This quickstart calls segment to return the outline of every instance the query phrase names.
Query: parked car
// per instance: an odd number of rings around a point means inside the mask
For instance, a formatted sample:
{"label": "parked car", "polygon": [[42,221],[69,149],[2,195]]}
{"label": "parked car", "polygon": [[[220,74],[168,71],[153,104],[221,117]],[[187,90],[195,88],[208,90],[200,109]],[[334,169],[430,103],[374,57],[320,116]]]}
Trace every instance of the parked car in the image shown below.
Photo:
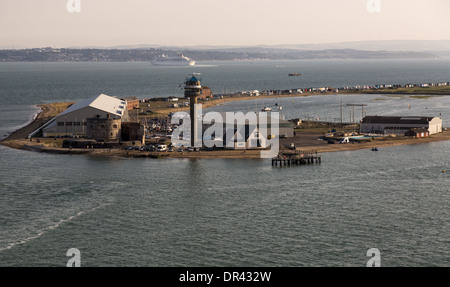
{"label": "parked car", "polygon": [[157,151],[159,152],[163,152],[167,151],[167,145],[158,145],[156,148]]}

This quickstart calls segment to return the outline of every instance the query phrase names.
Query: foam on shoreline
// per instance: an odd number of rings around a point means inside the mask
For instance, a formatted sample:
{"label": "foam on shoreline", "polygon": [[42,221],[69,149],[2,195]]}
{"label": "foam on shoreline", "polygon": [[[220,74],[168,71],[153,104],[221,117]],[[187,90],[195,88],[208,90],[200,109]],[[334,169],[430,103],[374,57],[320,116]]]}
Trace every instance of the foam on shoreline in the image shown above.
{"label": "foam on shoreline", "polygon": [[35,109],[33,113],[29,115],[28,120],[25,122],[21,124],[11,127],[6,128],[6,134],[0,136],[0,141],[4,140],[12,134],[26,127],[35,121],[39,115],[39,114],[43,112],[43,109],[37,105],[32,105],[28,107],[32,107]]}

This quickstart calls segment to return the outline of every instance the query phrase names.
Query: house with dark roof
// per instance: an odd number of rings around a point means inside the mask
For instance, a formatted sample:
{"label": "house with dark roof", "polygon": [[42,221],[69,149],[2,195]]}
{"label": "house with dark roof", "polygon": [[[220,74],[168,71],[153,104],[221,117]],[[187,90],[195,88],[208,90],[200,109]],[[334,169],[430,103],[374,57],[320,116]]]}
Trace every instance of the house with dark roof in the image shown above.
{"label": "house with dark roof", "polygon": [[442,132],[442,119],[438,117],[402,116],[367,116],[362,119],[361,125],[361,132],[366,133],[389,134],[404,135],[413,129],[424,129],[428,130],[430,135],[435,134]]}

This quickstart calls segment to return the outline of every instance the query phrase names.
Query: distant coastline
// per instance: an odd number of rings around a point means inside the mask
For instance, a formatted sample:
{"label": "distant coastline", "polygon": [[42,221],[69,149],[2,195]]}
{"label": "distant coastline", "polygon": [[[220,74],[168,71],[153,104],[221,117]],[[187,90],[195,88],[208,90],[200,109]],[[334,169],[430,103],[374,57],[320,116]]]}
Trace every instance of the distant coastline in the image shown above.
{"label": "distant coastline", "polygon": [[316,59],[434,59],[442,57],[432,52],[410,51],[397,51],[375,50],[377,51],[338,48],[334,49],[314,50],[286,49],[273,49],[263,48],[242,50],[236,49],[227,49],[221,50],[217,49],[205,50],[181,49],[183,50],[168,50],[159,48],[123,49],[85,49],[57,48],[48,47],[44,48],[22,49],[0,49],[0,62],[151,62],[154,58],[164,54],[170,56],[175,56],[181,53],[196,61],[224,61],[247,60],[293,60]]}

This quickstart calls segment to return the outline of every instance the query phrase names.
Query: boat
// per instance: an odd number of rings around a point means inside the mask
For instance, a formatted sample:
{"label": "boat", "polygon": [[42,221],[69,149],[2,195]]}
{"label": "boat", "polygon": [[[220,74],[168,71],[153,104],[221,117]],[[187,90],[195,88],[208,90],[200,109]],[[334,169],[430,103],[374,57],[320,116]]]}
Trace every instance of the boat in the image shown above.
{"label": "boat", "polygon": [[266,106],[266,107],[263,108],[262,111],[272,111],[272,108]]}
{"label": "boat", "polygon": [[375,148],[370,149],[373,151],[378,151],[378,148],[375,147]]}
{"label": "boat", "polygon": [[153,65],[160,66],[193,66],[195,65],[195,61],[190,58],[183,55],[184,54],[179,54],[178,56],[174,57],[170,57],[164,54],[154,58],[151,62]]}
{"label": "boat", "polygon": [[282,110],[282,106],[278,106],[278,110]]}
{"label": "boat", "polygon": [[301,74],[299,73],[290,73],[289,76],[301,76]]}

